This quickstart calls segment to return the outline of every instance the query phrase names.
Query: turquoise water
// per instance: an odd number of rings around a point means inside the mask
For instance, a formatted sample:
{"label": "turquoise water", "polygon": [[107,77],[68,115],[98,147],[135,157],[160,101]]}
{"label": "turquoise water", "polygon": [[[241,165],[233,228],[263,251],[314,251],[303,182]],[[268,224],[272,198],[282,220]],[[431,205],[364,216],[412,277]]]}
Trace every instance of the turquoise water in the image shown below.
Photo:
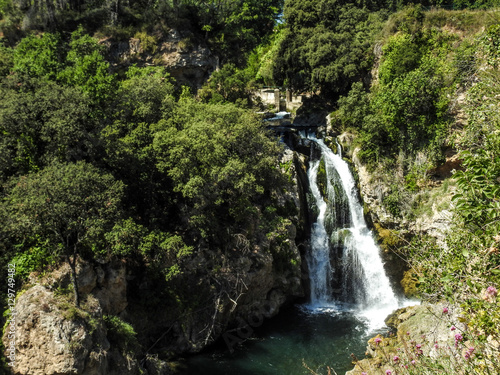
{"label": "turquoise water", "polygon": [[192,357],[186,360],[187,370],[186,374],[218,375],[225,374],[250,375],[293,375],[312,374],[303,366],[303,362],[311,369],[319,374],[327,374],[327,365],[340,375],[353,368],[351,354],[354,353],[359,359],[363,358],[368,338],[376,334],[372,331],[368,337],[365,325],[355,317],[354,313],[346,310],[342,311],[326,310],[312,312],[298,306],[293,306],[287,311],[280,313],[278,317],[269,320],[256,330],[254,335],[242,344],[237,346],[232,354],[223,344],[218,348]]}

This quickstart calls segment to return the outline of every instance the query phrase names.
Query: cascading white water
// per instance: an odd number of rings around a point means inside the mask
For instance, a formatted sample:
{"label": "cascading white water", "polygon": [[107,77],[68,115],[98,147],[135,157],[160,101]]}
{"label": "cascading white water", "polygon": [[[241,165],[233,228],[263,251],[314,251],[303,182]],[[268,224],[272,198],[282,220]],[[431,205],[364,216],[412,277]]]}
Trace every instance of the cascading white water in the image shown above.
{"label": "cascading white water", "polygon": [[[326,173],[327,196],[323,197],[318,186],[318,172],[320,160],[311,161],[308,173],[308,177],[312,194],[319,213],[311,233],[311,251],[307,258],[311,283],[311,308],[319,309],[337,306],[337,302],[345,302],[353,306],[356,313],[367,322],[369,330],[383,327],[385,317],[398,307],[398,302],[385,273],[379,251],[372,234],[366,224],[363,214],[363,209],[357,197],[356,184],[347,164],[341,157],[330,150],[320,138],[308,137],[316,143],[320,150]],[[333,293],[332,283],[338,285],[340,291]],[[331,249],[336,247],[340,253],[336,258]]]}
{"label": "cascading white water", "polygon": [[[332,296],[330,281],[332,277],[332,270],[330,262],[330,255],[328,237],[325,227],[325,218],[327,210],[327,204],[323,199],[321,193],[317,184],[310,184],[311,191],[314,197],[318,211],[317,222],[313,224],[311,232],[311,253],[308,260],[310,272],[314,276],[310,277],[311,297],[311,304],[314,306],[323,306],[331,302]],[[311,162],[308,172],[308,179],[316,182],[320,161]]]}

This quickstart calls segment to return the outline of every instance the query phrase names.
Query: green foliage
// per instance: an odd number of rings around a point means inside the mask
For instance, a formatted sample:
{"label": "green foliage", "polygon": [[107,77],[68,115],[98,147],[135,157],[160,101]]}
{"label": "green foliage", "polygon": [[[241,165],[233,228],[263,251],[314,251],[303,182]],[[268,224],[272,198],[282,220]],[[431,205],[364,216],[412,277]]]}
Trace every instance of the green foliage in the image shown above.
{"label": "green foliage", "polygon": [[106,325],[107,331],[107,337],[113,347],[119,347],[123,353],[127,353],[131,354],[137,351],[141,347],[137,339],[137,335],[132,325],[120,319],[119,317],[111,315],[104,316],[104,321]]}
{"label": "green foliage", "polygon": [[234,63],[241,66],[245,61],[246,55],[259,45],[264,37],[273,30],[276,19],[280,13],[283,1],[281,0],[238,0],[229,2],[225,2],[218,0],[212,0],[205,3],[199,3],[198,11],[200,16],[200,25],[206,33],[205,36],[213,45],[218,54],[226,58],[227,62]]}
{"label": "green foliage", "polygon": [[109,73],[109,63],[104,60],[104,46],[100,45],[96,40],[84,32],[81,26],[71,34],[71,39],[67,46],[61,39],[60,34],[44,33],[41,37],[30,35],[24,38],[15,49],[13,70],[24,80],[28,77],[56,81],[62,84],[77,87],[87,94],[94,104],[101,104],[110,98],[115,89],[115,76]]}
{"label": "green foliage", "polygon": [[[413,34],[398,32],[389,38],[382,48],[382,56],[379,71],[379,83],[373,86],[370,94],[365,94],[361,84],[354,85],[347,97],[341,97],[338,103],[339,108],[336,112],[336,121],[345,126],[352,126],[360,129],[361,149],[359,156],[365,161],[373,165],[380,162],[382,158],[389,158],[394,160],[404,154],[403,160],[413,160],[420,153],[424,153],[428,160],[427,167],[431,168],[443,159],[442,151],[448,132],[449,119],[448,114],[449,92],[447,88],[455,78],[456,69],[448,57],[455,38],[444,32],[419,28],[412,30]],[[410,190],[415,191],[418,174],[405,180]],[[410,171],[412,165],[402,165],[404,171]],[[426,170],[418,173],[425,176]]]}
{"label": "green foliage", "polygon": [[252,202],[267,190],[272,190],[275,183],[280,180],[281,175],[275,166],[278,148],[266,135],[259,121],[255,116],[232,105],[212,105],[200,104],[185,98],[175,109],[171,119],[158,125],[161,130],[156,134],[153,145],[158,157],[158,168],[168,174],[173,182],[173,189],[189,202],[190,225],[201,229],[203,234],[212,236],[221,231],[217,217],[226,217],[229,222],[242,223],[252,216],[253,208]]}
{"label": "green foliage", "polygon": [[78,89],[62,87],[54,83],[34,80],[19,82],[13,79],[12,85],[7,87],[0,87],[2,98],[0,105],[0,131],[3,135],[0,139],[0,178],[4,179],[8,176],[27,173],[44,167],[54,159],[64,162],[76,161],[84,159],[91,160],[95,158],[98,152],[98,146],[96,138],[96,122],[90,118],[90,102]]}
{"label": "green foliage", "polygon": [[[16,275],[21,279],[27,280],[31,272],[40,272],[45,270],[49,267],[55,265],[58,261],[56,256],[50,252],[50,245],[48,240],[42,241],[39,237],[35,239],[28,239],[26,242],[35,244],[22,253],[19,253],[10,261],[16,265]],[[17,247],[23,246],[21,245]]]}
{"label": "green foliage", "polygon": [[249,56],[247,68],[254,77],[256,82],[268,86],[274,86],[275,84],[273,73],[273,66],[278,57],[279,49],[285,35],[285,27],[280,25],[275,28],[273,35],[272,34],[268,43],[264,43],[258,46],[254,52]]}
{"label": "green foliage", "polygon": [[464,218],[466,223],[475,227],[481,233],[485,231],[489,233],[494,233],[494,228],[498,227],[497,223],[500,216],[500,128],[485,139],[484,146],[473,152],[465,151],[461,153],[465,170],[459,171],[455,174],[458,186],[462,192],[455,195],[454,199],[456,207]]}
{"label": "green foliage", "polygon": [[140,45],[143,51],[147,53],[154,54],[156,51],[158,42],[154,35],[148,35],[147,33],[143,31],[144,32],[139,32],[135,34],[134,38],[139,39],[140,41]]}
{"label": "green foliage", "polygon": [[380,117],[381,123],[376,124],[382,126],[383,130],[387,135],[393,149],[405,150],[412,154],[424,146],[436,148],[432,151],[439,154],[439,148],[442,144],[446,125],[443,118],[444,114],[442,108],[446,108],[446,103],[440,103],[440,96],[443,85],[442,78],[434,73],[431,62],[421,68],[413,70],[403,77],[394,78],[385,88],[380,88],[373,99],[374,113]]}
{"label": "green foliage", "polygon": [[405,33],[401,33],[393,36],[389,40],[382,48],[383,57],[379,69],[379,76],[380,82],[384,85],[388,84],[396,78],[403,76],[416,68],[420,65],[420,60],[422,56],[422,49],[425,47],[409,34]]}
{"label": "green foliage", "polygon": [[[500,203],[500,168],[500,119],[497,111],[492,108],[493,103],[498,104],[498,84],[500,80],[497,70],[487,67],[473,72],[477,80],[468,82],[467,100],[463,107],[468,116],[468,121],[457,140],[463,169],[454,174],[457,189],[452,199],[455,215],[450,230],[447,234],[445,248],[428,239],[416,239],[406,250],[410,264],[419,274],[419,291],[422,296],[433,299],[446,299],[455,304],[459,304],[464,312],[462,321],[479,347],[484,348],[488,341],[498,337],[499,333],[500,314],[499,305],[496,298],[496,289],[500,284],[500,251],[499,221]],[[464,50],[468,59],[474,59],[475,63],[467,68],[473,69],[481,60],[481,54],[473,56],[470,45],[465,45]],[[491,367],[489,354],[483,354],[480,358]],[[487,63],[489,56],[484,56]]]}
{"label": "green foliage", "polygon": [[497,68],[500,57],[500,44],[499,40],[500,34],[500,25],[494,25],[496,26],[491,26],[483,36],[481,42],[487,57],[487,61],[493,68]]}
{"label": "green foliage", "polygon": [[91,165],[83,162],[72,164],[54,163],[40,171],[11,180],[6,191],[6,196],[2,203],[6,217],[2,219],[17,241],[23,241],[23,246],[29,248],[37,243],[31,244],[24,240],[31,238],[43,238],[46,249],[55,256],[66,256],[78,253],[84,255],[101,258],[106,256],[107,250],[104,243],[104,234],[112,225],[120,213],[123,184],[115,180],[111,175],[103,173]]}
{"label": "green foliage", "polygon": [[392,14],[384,26],[384,34],[393,35],[399,31],[405,34],[408,34],[412,36],[418,36],[421,32],[425,16],[421,5],[419,4],[415,5],[411,4],[405,6],[397,12]]}
{"label": "green foliage", "polygon": [[0,38],[0,77],[4,77],[6,76],[11,72],[14,65],[14,49],[8,47],[4,45],[3,41],[4,40]]}
{"label": "green foliage", "polygon": [[391,191],[391,192],[384,197],[382,202],[386,208],[392,215],[396,217],[400,217],[402,209],[401,204],[402,206],[401,202],[402,198],[401,197],[402,193],[398,186],[392,186]]}
{"label": "green foliage", "polygon": [[143,123],[155,123],[168,114],[174,102],[173,96],[174,90],[174,86],[169,75],[163,67],[153,67],[153,66],[142,68],[132,66],[127,70],[126,79],[121,82],[117,94],[117,106],[119,109],[118,115],[121,120],[125,122]]}
{"label": "green foliage", "polygon": [[226,64],[218,71],[214,72],[204,87],[199,91],[199,95],[202,101],[213,104],[227,102],[238,103],[243,107],[248,106],[250,99],[250,92],[249,83],[251,78],[246,71],[237,69],[235,65],[231,64]]}
{"label": "green foliage", "polygon": [[76,31],[71,34],[71,40],[69,43],[69,50],[66,57],[66,67],[58,76],[58,80],[69,85],[78,87],[84,92],[88,94],[95,103],[102,103],[110,98],[115,88],[115,77],[109,73],[109,63],[104,60],[104,47],[98,43],[96,39],[85,33],[81,26]]}
{"label": "green foliage", "polygon": [[138,250],[145,235],[146,235],[147,231],[142,225],[135,223],[132,218],[128,218],[128,219],[118,222],[114,225],[112,230],[105,234],[106,239],[111,247],[112,254],[121,257],[126,257],[131,255]]}
{"label": "green foliage", "polygon": [[383,13],[374,13],[353,3],[346,3],[339,6],[327,1],[313,1],[291,1],[286,3],[284,14],[288,27],[284,34],[275,64],[273,76],[277,83],[298,91],[320,91],[325,98],[331,95],[345,94],[353,82],[359,80],[368,70],[371,66],[372,58],[372,50],[371,45],[376,34],[382,25]]}
{"label": "green foliage", "polygon": [[15,49],[14,56],[14,63],[13,70],[22,75],[49,80],[54,80],[60,72],[63,66],[63,58],[61,45],[62,43],[60,36],[57,34],[46,33],[41,36],[29,35],[22,40]]}
{"label": "green foliage", "polygon": [[341,96],[337,102],[338,110],[334,113],[334,117],[341,127],[342,131],[351,128],[358,129],[362,127],[366,116],[370,114],[371,109],[369,97],[361,82],[354,82],[347,96]]}
{"label": "green foliage", "polygon": [[454,67],[456,70],[456,75],[458,83],[465,87],[469,87],[472,83],[474,79],[474,74],[477,68],[478,60],[476,56],[476,47],[473,41],[467,40],[462,42],[456,52],[453,63]]}

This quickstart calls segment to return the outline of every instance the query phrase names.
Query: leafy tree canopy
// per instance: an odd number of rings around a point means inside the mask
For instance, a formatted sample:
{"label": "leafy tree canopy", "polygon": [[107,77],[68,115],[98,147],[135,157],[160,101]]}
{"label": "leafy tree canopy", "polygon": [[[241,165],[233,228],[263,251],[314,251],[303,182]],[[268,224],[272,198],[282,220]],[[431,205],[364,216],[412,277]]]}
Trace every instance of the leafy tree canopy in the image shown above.
{"label": "leafy tree canopy", "polygon": [[303,90],[317,92],[326,97],[346,92],[353,81],[361,79],[371,65],[371,47],[374,35],[381,27],[384,16],[380,13],[371,13],[367,8],[359,7],[354,3],[348,3],[336,4],[332,2],[315,0],[317,1],[291,1],[286,3],[284,12],[288,28],[283,39],[275,64],[273,75],[277,82],[294,90]]}
{"label": "leafy tree canopy", "polygon": [[71,266],[76,305],[79,304],[78,288],[76,282],[76,260],[78,255],[91,258],[106,258],[108,254],[104,236],[121,214],[121,201],[123,194],[123,184],[108,174],[103,173],[95,167],[85,162],[67,164],[53,163],[38,172],[29,174],[10,181],[7,187],[7,194],[2,204],[3,221],[16,242],[25,246],[30,246],[36,238],[41,237],[47,241],[43,244],[52,254],[63,257]]}
{"label": "leafy tree canopy", "polygon": [[92,160],[97,156],[98,144],[96,137],[96,122],[91,116],[89,99],[79,90],[69,87],[63,87],[53,82],[34,80],[19,82],[14,78],[9,86],[0,87],[0,91],[2,98],[0,102],[0,130],[2,134],[0,141],[0,178],[4,179],[10,175],[23,174],[41,169],[54,159],[58,159],[62,162],[72,162],[80,160]]}
{"label": "leafy tree canopy", "polygon": [[239,226],[248,221],[248,216],[253,215],[254,205],[264,193],[279,188],[280,174],[276,167],[276,159],[279,148],[266,134],[257,118],[252,114],[229,104],[223,105],[205,105],[189,99],[180,102],[171,118],[158,124],[159,130],[156,134],[153,145],[158,157],[158,168],[169,175],[173,182],[173,190],[179,193],[188,202],[190,225],[201,230],[205,236],[215,236],[222,232],[220,217],[226,217],[225,223],[232,222]]}

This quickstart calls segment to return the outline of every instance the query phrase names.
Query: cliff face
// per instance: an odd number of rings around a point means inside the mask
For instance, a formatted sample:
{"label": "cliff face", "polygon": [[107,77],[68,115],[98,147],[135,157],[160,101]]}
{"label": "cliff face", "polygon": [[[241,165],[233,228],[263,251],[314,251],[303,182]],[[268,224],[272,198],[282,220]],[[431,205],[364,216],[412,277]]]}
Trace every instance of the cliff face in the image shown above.
{"label": "cliff face", "polygon": [[171,75],[179,85],[185,85],[199,89],[209,77],[210,73],[217,69],[218,60],[204,43],[196,40],[191,34],[173,29],[160,37],[143,35],[125,40],[116,40],[112,38],[108,38],[101,41],[108,49],[108,58],[112,65],[117,66],[134,64],[145,65],[165,66]]}
{"label": "cliff face", "polygon": [[[81,293],[86,296],[81,309],[75,307],[72,301],[72,293],[66,292],[69,284],[69,267],[65,266],[54,272],[19,295],[16,302],[15,328],[16,334],[16,359],[12,368],[14,374],[44,375],[59,374],[109,375],[121,373],[139,374],[139,367],[137,361],[115,347],[111,347],[108,337],[108,331],[103,319],[104,315],[121,313],[127,305],[126,298],[125,265],[120,263],[94,267],[82,262],[78,268],[78,279]],[[7,343],[7,334],[2,339]]]}
{"label": "cliff face", "polygon": [[433,305],[426,304],[399,309],[387,318],[386,323],[393,331],[393,335],[386,337],[378,336],[369,340],[366,353],[368,358],[356,362],[354,370],[346,372],[346,375],[355,375],[363,373],[384,374],[387,370],[397,373],[398,367],[413,368],[416,373],[426,373],[425,363],[429,363],[446,353],[451,354],[456,351],[460,353],[471,344],[467,342],[457,342],[455,335],[465,328],[461,325],[454,326],[461,311],[446,304],[441,303]]}
{"label": "cliff face", "polygon": [[[42,277],[32,276],[25,292],[19,293],[16,303],[16,358],[13,374],[53,374],[169,374],[171,370],[165,359],[171,359],[178,353],[197,352],[221,337],[231,350],[234,345],[248,338],[250,332],[266,318],[276,315],[285,303],[304,295],[301,255],[296,243],[302,241],[307,205],[302,202],[304,196],[297,170],[303,168],[295,153],[287,149],[280,162],[291,181],[287,192],[277,193],[274,199],[282,210],[291,210],[272,235],[258,232],[259,223],[251,223],[256,229],[258,241],[250,242],[243,236],[234,235],[233,249],[225,252],[201,246],[185,266],[184,288],[188,288],[188,297],[183,296],[184,300],[170,303],[160,300],[157,308],[142,305],[141,293],[154,296],[155,285],[139,263],[131,261],[116,261],[106,264],[95,264],[79,261],[77,269],[77,279],[82,302],[80,309],[73,305],[69,266],[65,265]],[[3,343],[8,346],[8,332],[4,332]]]}

